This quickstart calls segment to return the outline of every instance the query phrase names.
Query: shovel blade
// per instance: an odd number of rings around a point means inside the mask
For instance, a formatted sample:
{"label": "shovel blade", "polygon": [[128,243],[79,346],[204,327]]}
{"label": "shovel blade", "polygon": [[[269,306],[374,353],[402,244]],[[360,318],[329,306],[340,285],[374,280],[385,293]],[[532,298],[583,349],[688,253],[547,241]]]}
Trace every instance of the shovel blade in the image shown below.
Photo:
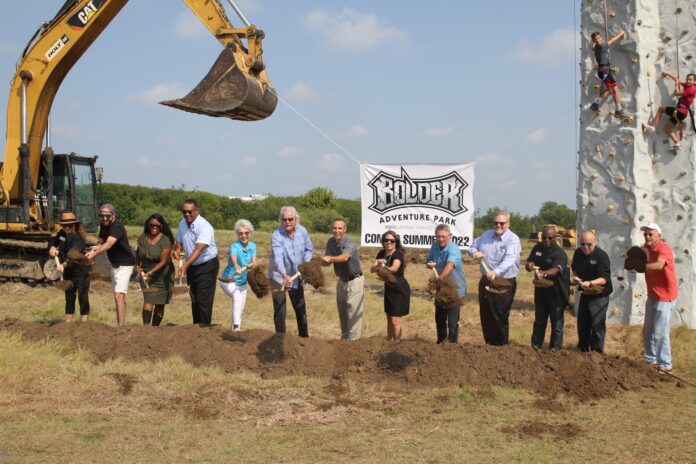
{"label": "shovel blade", "polygon": [[89,264],[89,260],[86,256],[75,249],[70,249],[67,254],[67,256],[69,260],[78,264]]}
{"label": "shovel blade", "polygon": [[206,76],[189,94],[182,98],[160,102],[161,104],[189,112],[217,117],[226,117],[230,119],[252,121],[264,119],[272,114],[277,104],[277,97],[273,89],[265,82],[255,75],[244,73],[236,64],[233,47],[227,47],[221,53]]}
{"label": "shovel blade", "polygon": [[54,282],[54,287],[60,290],[67,290],[73,287],[73,285],[72,281],[67,280],[58,280]]}
{"label": "shovel blade", "polygon": [[181,295],[188,294],[190,289],[186,286],[174,286],[172,290],[172,294],[175,295]]}

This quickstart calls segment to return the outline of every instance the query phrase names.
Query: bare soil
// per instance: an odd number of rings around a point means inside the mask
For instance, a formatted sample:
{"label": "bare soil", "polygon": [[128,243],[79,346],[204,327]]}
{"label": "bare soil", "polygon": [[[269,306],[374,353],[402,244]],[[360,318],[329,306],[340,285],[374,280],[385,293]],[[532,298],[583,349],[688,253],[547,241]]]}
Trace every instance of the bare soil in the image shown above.
{"label": "bare soil", "polygon": [[[6,319],[0,322],[0,331],[21,332],[24,339],[35,342],[55,341],[91,352],[95,363],[117,358],[132,361],[152,361],[177,356],[196,366],[215,366],[226,372],[251,371],[265,378],[276,378],[299,373],[309,376],[364,383],[387,382],[394,388],[405,392],[420,388],[455,386],[470,386],[484,393],[492,386],[526,389],[547,398],[553,398],[560,394],[585,401],[608,396],[620,391],[633,391],[672,381],[639,362],[617,356],[600,355],[595,353],[536,351],[528,347],[513,345],[502,347],[468,344],[435,344],[418,340],[389,342],[381,338],[367,338],[352,342],[336,340],[305,339],[289,334],[281,335],[262,330],[233,332],[221,326],[203,327],[189,325],[153,327],[134,325],[119,328],[93,322],[87,324],[34,322]],[[117,378],[125,394],[132,386],[132,378]],[[534,434],[538,424],[531,424],[526,434]],[[557,403],[548,403],[545,407],[554,408]]]}

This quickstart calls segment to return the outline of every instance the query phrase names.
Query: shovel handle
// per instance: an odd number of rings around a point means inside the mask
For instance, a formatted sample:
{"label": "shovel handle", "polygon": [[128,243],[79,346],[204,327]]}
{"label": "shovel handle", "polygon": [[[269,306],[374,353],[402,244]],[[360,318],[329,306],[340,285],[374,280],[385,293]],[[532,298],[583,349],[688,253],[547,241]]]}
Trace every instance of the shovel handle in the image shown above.
{"label": "shovel handle", "polygon": [[[59,259],[57,255],[55,255],[54,258],[57,267],[59,270],[60,264],[61,264]],[[60,271],[60,279],[62,282],[63,278],[63,273],[64,272]]]}
{"label": "shovel handle", "polygon": [[[178,264],[178,269],[180,270],[183,266],[183,258],[181,257],[179,257]],[[178,278],[178,282],[179,286],[183,286],[182,277],[179,271],[178,273],[179,274]]]}
{"label": "shovel handle", "polygon": [[490,270],[488,266],[485,261],[485,257],[481,259],[480,263],[487,275],[490,273]]}
{"label": "shovel handle", "polygon": [[[292,282],[302,275],[300,274],[302,273],[298,272],[297,273],[290,277],[289,278],[290,282]],[[288,288],[283,284],[281,288],[281,291],[283,291]]]}
{"label": "shovel handle", "polygon": [[149,285],[147,280],[145,276],[145,272],[141,271],[140,274],[142,281],[146,289],[149,289]]}

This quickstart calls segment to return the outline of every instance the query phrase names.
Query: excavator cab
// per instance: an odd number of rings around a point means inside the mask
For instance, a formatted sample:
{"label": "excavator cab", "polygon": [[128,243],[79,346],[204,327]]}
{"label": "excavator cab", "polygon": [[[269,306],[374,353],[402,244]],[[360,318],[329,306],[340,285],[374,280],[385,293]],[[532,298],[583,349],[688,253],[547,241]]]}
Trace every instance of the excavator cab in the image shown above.
{"label": "excavator cab", "polygon": [[194,113],[217,117],[225,117],[237,120],[253,121],[264,119],[272,114],[277,104],[277,96],[261,73],[262,69],[252,68],[243,71],[244,66],[237,55],[238,45],[230,44],[220,54],[208,73],[198,85],[183,98],[161,102],[161,104]]}
{"label": "excavator cab", "polygon": [[52,223],[58,221],[61,211],[73,211],[81,221],[86,232],[95,232],[98,226],[97,213],[99,196],[97,178],[95,168],[96,157],[85,157],[71,153],[54,155],[53,162],[52,212]]}

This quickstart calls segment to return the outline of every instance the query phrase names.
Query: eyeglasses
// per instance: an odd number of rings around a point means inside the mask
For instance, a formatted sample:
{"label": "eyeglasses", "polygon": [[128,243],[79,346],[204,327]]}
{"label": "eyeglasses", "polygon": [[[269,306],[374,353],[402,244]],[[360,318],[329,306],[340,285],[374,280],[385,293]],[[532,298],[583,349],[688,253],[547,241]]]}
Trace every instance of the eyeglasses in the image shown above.
{"label": "eyeglasses", "polygon": [[289,218],[282,218],[282,222],[292,222],[296,219],[293,217]]}
{"label": "eyeglasses", "polygon": [[151,228],[161,228],[162,226],[161,224],[157,223],[150,223],[149,226]]}
{"label": "eyeglasses", "polygon": [[644,232],[643,235],[645,237],[650,237],[658,235],[654,232]]}
{"label": "eyeglasses", "polygon": [[396,243],[396,240],[394,239],[386,239],[382,240],[382,243],[389,243],[393,244]]}
{"label": "eyeglasses", "polygon": [[185,215],[192,215],[194,211],[195,210],[181,210],[182,214]]}
{"label": "eyeglasses", "polygon": [[508,223],[507,222],[507,221],[502,222],[494,221],[493,224],[497,226],[502,226]]}
{"label": "eyeglasses", "polygon": [[555,236],[541,236],[542,240],[548,240],[550,241],[555,239]]}
{"label": "eyeglasses", "polygon": [[245,236],[250,235],[250,232],[248,231],[242,231],[238,232],[238,235],[241,236]]}
{"label": "eyeglasses", "polygon": [[66,224],[62,225],[63,230],[64,229],[69,228],[75,228],[75,224]]}
{"label": "eyeglasses", "polygon": [[106,218],[111,218],[112,216],[112,214],[99,214],[99,217],[103,219]]}
{"label": "eyeglasses", "polygon": [[592,247],[594,244],[590,242],[581,242],[580,245],[582,247]]}

